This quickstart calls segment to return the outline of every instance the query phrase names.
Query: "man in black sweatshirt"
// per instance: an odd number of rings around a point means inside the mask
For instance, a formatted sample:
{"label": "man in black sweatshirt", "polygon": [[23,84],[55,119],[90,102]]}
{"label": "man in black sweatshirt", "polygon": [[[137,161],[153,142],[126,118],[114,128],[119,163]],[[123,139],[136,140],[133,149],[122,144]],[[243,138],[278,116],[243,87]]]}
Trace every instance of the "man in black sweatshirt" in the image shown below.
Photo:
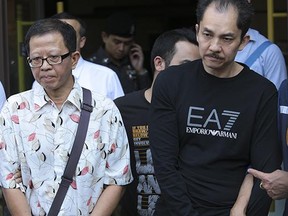
{"label": "man in black sweatshirt", "polygon": [[[156,215],[165,216],[171,215],[192,216],[198,215],[203,216],[228,215],[237,198],[244,177],[249,166],[265,172],[270,172],[280,167],[281,161],[281,148],[277,134],[277,90],[271,82],[251,70],[245,65],[234,61],[237,51],[242,49],[249,40],[249,36],[245,35],[250,25],[253,10],[247,1],[239,0],[202,0],[198,2],[196,32],[201,59],[175,67],[170,67],[163,73],[159,74],[154,85],[151,106],[151,120],[149,125],[150,145],[157,179],[161,189],[161,197],[156,208]],[[247,208],[246,215],[261,216],[268,214],[271,200],[265,191],[259,187],[260,180],[255,179]]]}

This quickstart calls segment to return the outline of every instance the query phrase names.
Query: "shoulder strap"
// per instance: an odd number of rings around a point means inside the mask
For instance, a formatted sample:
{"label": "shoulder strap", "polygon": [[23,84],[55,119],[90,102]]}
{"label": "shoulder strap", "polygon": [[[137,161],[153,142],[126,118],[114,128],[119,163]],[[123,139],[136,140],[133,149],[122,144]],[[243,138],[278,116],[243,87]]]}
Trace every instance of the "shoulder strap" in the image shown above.
{"label": "shoulder strap", "polygon": [[83,147],[85,140],[86,135],[89,122],[90,114],[93,110],[92,103],[92,98],[91,91],[82,87],[83,91],[83,102],[81,106],[81,112],[75,139],[64,173],[58,190],[51,206],[48,216],[57,216],[68,189],[73,180],[73,175],[75,174],[76,166],[78,163]]}
{"label": "shoulder strap", "polygon": [[245,62],[245,64],[249,67],[253,66],[252,65],[265,49],[272,44],[272,42],[268,40],[268,41],[263,42],[248,58]]}

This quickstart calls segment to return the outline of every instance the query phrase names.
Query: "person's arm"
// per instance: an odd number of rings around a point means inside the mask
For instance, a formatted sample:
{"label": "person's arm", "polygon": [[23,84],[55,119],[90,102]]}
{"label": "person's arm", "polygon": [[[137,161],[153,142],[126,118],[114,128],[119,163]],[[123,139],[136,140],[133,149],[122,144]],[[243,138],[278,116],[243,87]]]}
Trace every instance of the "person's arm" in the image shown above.
{"label": "person's arm", "polygon": [[247,174],[244,179],[239,192],[237,199],[232,208],[230,212],[230,216],[246,216],[246,211],[250,197],[253,185],[253,177],[251,174]]}
{"label": "person's arm", "polygon": [[20,190],[21,189],[10,189],[2,188],[2,191],[8,208],[11,215],[19,216],[17,215],[26,216],[31,216],[31,210],[28,204],[27,200],[25,196]]}
{"label": "person's arm", "polygon": [[175,98],[174,92],[177,91],[175,86],[171,86],[171,83],[178,83],[167,79],[160,74],[157,78],[153,88],[153,90],[150,113],[149,134],[150,145],[156,177],[161,190],[161,195],[160,199],[165,203],[164,209],[168,211],[170,216],[193,216],[198,215],[197,211],[193,208],[187,189],[187,187],[180,170],[178,168],[178,160],[180,148],[180,139],[178,133],[177,115],[174,106],[172,98]]}
{"label": "person's arm", "polygon": [[25,195],[25,189],[21,182],[21,175],[20,170],[19,155],[17,143],[17,139],[15,137],[14,123],[11,119],[11,103],[5,103],[0,115],[0,139],[1,147],[0,156],[1,160],[0,167],[0,183],[3,194],[4,197],[11,215],[17,215],[26,216],[31,215],[31,209]]}
{"label": "person's arm", "polygon": [[106,136],[103,136],[103,143],[107,142],[104,148],[106,148],[105,153],[106,151],[105,157],[106,161],[105,166],[105,172],[103,177],[104,181],[105,188],[97,201],[95,206],[91,215],[98,216],[109,216],[113,213],[125,191],[125,186],[132,182],[133,179],[130,166],[130,151],[126,131],[123,122],[122,118],[119,111],[114,102],[107,99],[107,107],[103,110],[106,110],[101,119],[102,126],[105,131]]}
{"label": "person's arm", "polygon": [[[252,134],[250,152],[250,167],[257,169],[264,172],[272,172],[277,169],[281,168],[282,157],[281,150],[281,146],[278,134],[277,119],[277,102],[278,100],[277,91],[274,85],[268,85],[264,90],[262,94],[261,100],[257,108],[258,112],[255,116],[255,122]],[[269,211],[272,200],[267,194],[265,190],[263,190],[259,187],[260,183],[260,179],[254,179],[254,183],[252,191],[247,209],[247,215],[267,215]]]}
{"label": "person's arm", "polygon": [[91,212],[91,216],[109,216],[111,215],[118,204],[121,198],[125,191],[125,187],[124,186],[112,185],[108,185],[103,191],[94,208],[92,214]]}
{"label": "person's arm", "polygon": [[129,56],[130,57],[130,61],[137,74],[137,81],[139,91],[141,89],[142,89],[150,87],[152,80],[150,75],[148,71],[144,67],[144,55],[141,46],[135,43],[135,44],[132,45]]}
{"label": "person's arm", "polygon": [[113,100],[119,97],[124,96],[124,92],[122,86],[118,77],[116,73],[116,72],[112,71],[114,72],[109,77],[109,82],[107,86],[109,87],[108,92],[108,97],[112,99]]}
{"label": "person's arm", "polygon": [[145,69],[144,69],[143,65],[144,61],[144,55],[141,46],[135,43],[131,46],[131,47],[129,55],[130,61],[135,70],[138,75],[142,75],[143,74]]}

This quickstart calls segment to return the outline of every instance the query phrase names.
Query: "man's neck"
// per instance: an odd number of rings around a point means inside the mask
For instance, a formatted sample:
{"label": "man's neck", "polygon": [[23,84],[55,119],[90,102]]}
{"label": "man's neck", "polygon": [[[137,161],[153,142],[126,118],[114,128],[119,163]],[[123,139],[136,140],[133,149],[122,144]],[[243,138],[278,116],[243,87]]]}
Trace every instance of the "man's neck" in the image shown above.
{"label": "man's neck", "polygon": [[148,88],[144,93],[144,96],[146,100],[150,103],[151,103],[152,95],[152,88]]}
{"label": "man's neck", "polygon": [[205,68],[206,72],[216,77],[221,78],[231,78],[236,76],[243,70],[243,66],[235,62],[234,62],[228,67],[216,70],[210,69],[212,68],[206,67],[204,64],[204,70]]}

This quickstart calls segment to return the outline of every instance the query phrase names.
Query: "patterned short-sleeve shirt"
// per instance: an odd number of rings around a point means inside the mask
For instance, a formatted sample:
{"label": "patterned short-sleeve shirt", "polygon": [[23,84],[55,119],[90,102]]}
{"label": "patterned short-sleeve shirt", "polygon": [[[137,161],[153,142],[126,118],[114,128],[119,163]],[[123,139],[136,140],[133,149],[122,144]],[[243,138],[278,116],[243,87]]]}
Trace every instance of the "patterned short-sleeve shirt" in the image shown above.
{"label": "patterned short-sleeve shirt", "polygon": [[[59,186],[74,140],[80,116],[82,96],[82,89],[76,82],[67,99],[60,110],[55,105],[41,86],[34,89],[20,93],[10,97],[2,110],[0,120],[0,180],[3,188],[19,188],[24,191],[32,210],[32,215],[45,215],[49,210]],[[90,117],[89,127],[81,156],[78,163],[74,177],[58,215],[88,215],[93,209],[105,185],[126,185],[132,181],[129,158],[129,147],[125,129],[119,111],[112,100],[103,97],[93,92],[92,99],[93,111]],[[22,174],[22,184],[16,184],[13,175],[20,166]]]}

